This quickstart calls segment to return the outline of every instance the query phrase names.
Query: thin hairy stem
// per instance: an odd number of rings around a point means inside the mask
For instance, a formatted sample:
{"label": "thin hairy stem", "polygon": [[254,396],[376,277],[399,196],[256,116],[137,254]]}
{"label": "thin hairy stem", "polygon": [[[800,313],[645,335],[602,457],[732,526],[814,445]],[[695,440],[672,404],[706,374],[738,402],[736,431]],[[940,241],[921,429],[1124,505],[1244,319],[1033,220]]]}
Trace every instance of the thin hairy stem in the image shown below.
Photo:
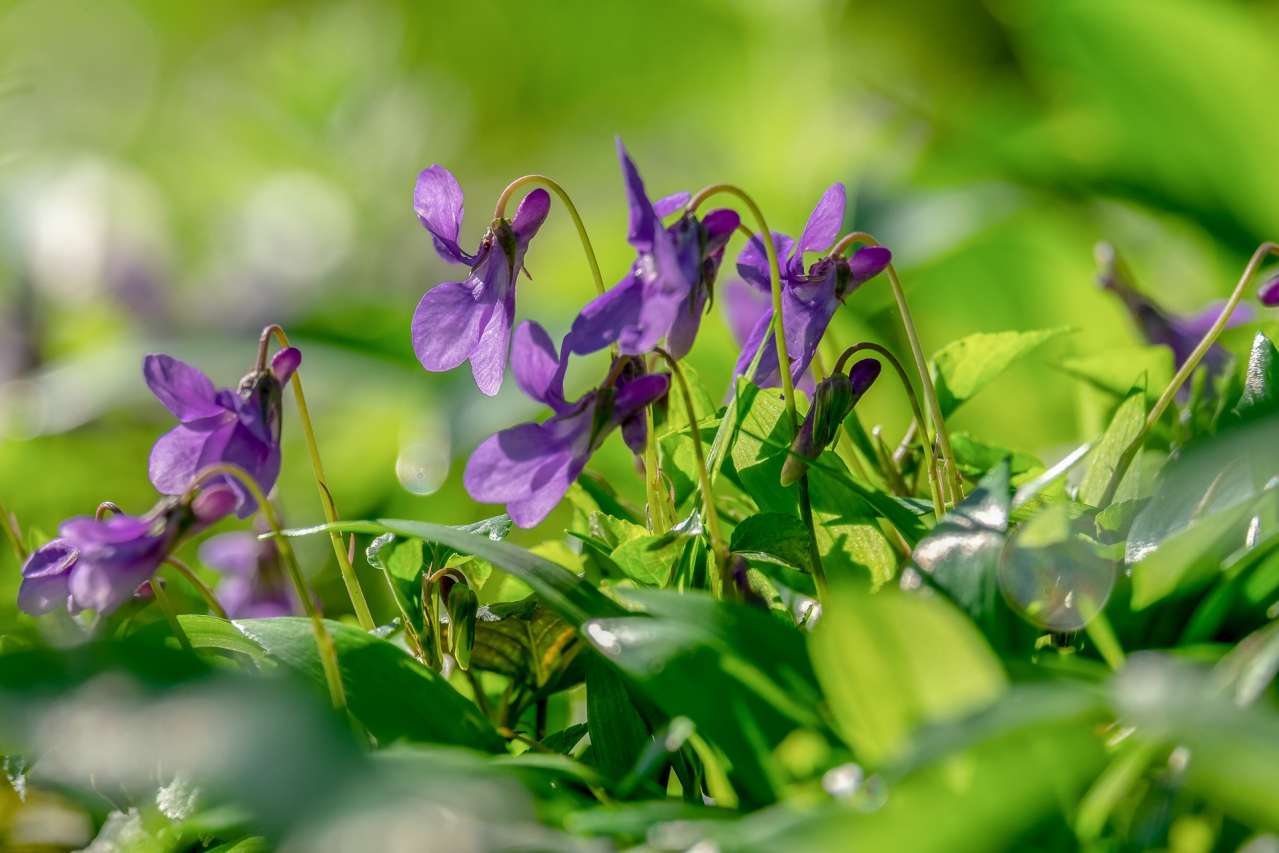
{"label": "thin hairy stem", "polygon": [[20,529],[15,515],[9,512],[4,505],[0,502],[0,528],[3,528],[4,534],[20,564],[25,562],[29,555],[23,543]]}
{"label": "thin hairy stem", "polygon": [[666,500],[663,494],[654,419],[650,406],[645,413],[647,437],[643,458],[646,494],[648,510],[646,518],[650,532],[664,532],[670,525],[665,511]]}
{"label": "thin hairy stem", "polygon": [[[331,526],[340,520],[332,494],[327,483],[315,433],[300,378],[300,369],[292,373],[291,383],[306,444],[326,520]],[[335,530],[330,530],[329,536],[338,564],[340,572],[358,622],[365,631],[371,630],[376,626],[355,570],[344,546],[340,534]],[[273,335],[282,347],[290,346],[288,337],[280,325],[272,325],[263,330],[262,341]],[[265,351],[260,346],[260,353]]]}
{"label": "thin hairy stem", "polygon": [[101,521],[110,515],[119,515],[123,514],[123,510],[115,502],[109,501],[103,501],[96,507],[94,515],[95,520]]}
{"label": "thin hairy stem", "polygon": [[193,569],[177,558],[171,556],[166,558],[165,562],[179,572],[204,600],[213,614],[222,619],[227,619],[228,615],[212,591],[198,576]]}
{"label": "thin hairy stem", "polygon": [[1220,314],[1170,381],[1152,407],[1142,428],[1126,448],[1117,463],[1099,504],[1103,508],[1110,504],[1126,472],[1139,451],[1146,437],[1155,426],[1174,399],[1177,392],[1192,375],[1227,325],[1248,287],[1264,260],[1271,255],[1279,255],[1279,244],[1269,241],[1262,244],[1255,250],[1230,296],[1223,306]]}
{"label": "thin hairy stem", "polygon": [[[889,263],[885,270],[920,379],[922,391],[933,423],[934,434],[942,456],[945,479],[951,488],[953,501],[957,502],[963,498],[962,483],[930,372],[905,294],[893,264]],[[831,256],[839,255],[857,243],[874,246],[881,245],[873,236],[865,232],[856,231],[846,235],[837,242],[830,252]]]}
{"label": "thin hairy stem", "polygon": [[722,535],[711,482],[706,463],[698,421],[686,379],[678,362],[669,352],[659,347],[655,351],[669,366],[683,396],[686,416],[692,440],[696,466],[702,492],[705,521],[715,560],[715,570],[712,583],[713,591],[716,595],[722,595],[724,588],[724,574],[728,550]]}
{"label": "thin hairy stem", "polygon": [[[905,392],[914,418],[913,424],[918,426],[919,439],[928,473],[936,519],[940,520],[944,514],[942,487],[936,460],[932,452],[931,444],[923,427],[924,417],[908,375],[899,360],[883,346],[873,342],[862,342],[844,350],[835,366],[835,373],[841,372],[848,359],[855,353],[868,350],[876,353],[890,364],[897,374]],[[888,459],[894,470],[898,469],[895,454],[889,454]]]}
{"label": "thin hairy stem", "polygon": [[293,586],[312,624],[318,652],[334,708],[344,713],[346,709],[346,697],[335,646],[322,617],[307,587],[290,540],[284,534],[278,515],[254,479],[242,467],[229,463],[219,463],[206,467],[197,473],[188,490],[188,495],[193,494],[201,484],[215,477],[226,476],[236,480],[256,500],[259,510],[268,523]]}
{"label": "thin hairy stem", "polygon": [[598,293],[603,294],[606,290],[598,262],[585,225],[570,196],[559,183],[547,176],[539,174],[529,174],[516,179],[506,186],[498,198],[495,208],[494,219],[503,219],[506,208],[512,196],[519,188],[531,184],[541,184],[556,194],[566,208],[576,227]]}
{"label": "thin hairy stem", "polygon": [[[790,358],[786,345],[784,329],[780,266],[773,234],[766,221],[761,210],[750,195],[733,184],[716,184],[702,189],[689,200],[688,209],[694,212],[708,199],[717,194],[732,195],[748,208],[759,229],[759,235],[764,244],[769,266],[773,314],[770,325],[773,335],[783,396],[792,432],[797,431],[799,426]],[[821,578],[824,586],[824,571],[816,541],[816,534],[812,516],[806,472],[801,477],[799,492],[801,514],[810,534],[811,556],[814,578]],[[762,344],[757,350],[745,376],[753,382],[764,348]],[[736,388],[733,401],[726,414],[736,420]],[[720,441],[718,433],[714,445],[719,445]],[[715,470],[719,465],[717,456]]]}
{"label": "thin hairy stem", "polygon": [[154,575],[148,582],[157,604],[164,615],[180,645],[185,651],[192,652],[193,648],[190,641],[180,623],[177,612],[162,583]]}

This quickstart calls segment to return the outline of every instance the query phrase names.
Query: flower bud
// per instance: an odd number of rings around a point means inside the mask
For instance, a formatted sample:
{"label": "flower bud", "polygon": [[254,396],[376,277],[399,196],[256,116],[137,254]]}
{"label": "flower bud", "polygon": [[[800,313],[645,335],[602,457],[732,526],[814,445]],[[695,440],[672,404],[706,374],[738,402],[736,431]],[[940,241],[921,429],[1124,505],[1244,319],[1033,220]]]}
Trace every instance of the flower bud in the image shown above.
{"label": "flower bud", "polygon": [[217,484],[203,488],[191,502],[191,510],[197,521],[201,526],[212,524],[236,510],[240,502],[240,497],[237,491],[229,485]]}
{"label": "flower bud", "polygon": [[470,586],[462,583],[457,583],[448,592],[447,604],[449,614],[448,637],[449,649],[460,669],[468,670],[474,642],[478,608],[477,596]]}
{"label": "flower bud", "polygon": [[1279,306],[1279,275],[1275,275],[1262,284],[1258,291],[1258,298],[1261,303],[1268,307],[1274,307]]}
{"label": "flower bud", "polygon": [[806,472],[809,462],[814,459],[834,441],[843,422],[861,397],[875,381],[881,369],[878,360],[869,357],[854,364],[847,374],[838,373],[822,381],[817,387],[808,413],[793,441],[781,472],[781,485],[788,486],[798,481]]}

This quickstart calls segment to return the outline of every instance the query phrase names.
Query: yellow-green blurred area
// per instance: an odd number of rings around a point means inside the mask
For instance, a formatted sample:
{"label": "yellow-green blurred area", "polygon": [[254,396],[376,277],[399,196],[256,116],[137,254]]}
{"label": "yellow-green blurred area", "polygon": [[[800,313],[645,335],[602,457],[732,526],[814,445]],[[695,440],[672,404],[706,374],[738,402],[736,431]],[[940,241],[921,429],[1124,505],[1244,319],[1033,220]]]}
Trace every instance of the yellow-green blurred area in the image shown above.
{"label": "yellow-green blurred area", "polygon": [[[409,203],[417,171],[438,162],[455,172],[467,194],[463,244],[477,243],[501,187],[526,172],[554,175],[576,199],[610,284],[632,261],[613,137],[624,138],[654,197],[728,180],[755,195],[774,229],[796,233],[824,187],[839,179],[850,187],[850,226],[873,232],[894,251],[928,352],[967,332],[1070,326],[1077,331],[1004,376],[956,416],[955,429],[1051,460],[1098,428],[1098,409],[1056,362],[1137,343],[1129,318],[1094,283],[1092,245],[1103,238],[1118,244],[1147,292],[1180,311],[1226,295],[1255,245],[1279,235],[1278,2],[1061,0],[962,2],[677,2],[217,2],[32,0],[0,3],[0,498],[26,526],[52,533],[59,521],[108,499],[139,512],[155,499],[146,477],[148,447],[171,423],[140,380],[141,355],[160,349],[197,365],[226,387],[251,367],[261,326],[279,321],[305,352],[302,370],[332,488],[343,514],[463,522],[501,511],[472,503],[460,484],[468,452],[491,431],[541,415],[509,379],[496,400],[478,394],[465,367],[445,376],[424,373],[411,352],[408,321],[424,290],[458,274],[437,258]],[[517,312],[562,335],[593,286],[572,224],[558,204],[530,250]],[[832,327],[840,345],[871,338],[907,353],[883,280],[854,293]],[[289,524],[309,524],[322,517],[291,406],[278,502]],[[715,304],[690,359],[716,399],[725,391],[737,349]],[[885,380],[864,402],[863,421],[897,436],[909,418],[900,391]],[[619,439],[613,438],[594,464],[626,495],[639,500],[642,486]],[[302,552],[335,608],[340,597],[327,542],[306,541]],[[0,623],[10,619],[17,566],[0,562]],[[573,365],[569,384],[585,389],[603,368],[603,355]],[[556,514],[525,542],[558,532],[567,516]]]}

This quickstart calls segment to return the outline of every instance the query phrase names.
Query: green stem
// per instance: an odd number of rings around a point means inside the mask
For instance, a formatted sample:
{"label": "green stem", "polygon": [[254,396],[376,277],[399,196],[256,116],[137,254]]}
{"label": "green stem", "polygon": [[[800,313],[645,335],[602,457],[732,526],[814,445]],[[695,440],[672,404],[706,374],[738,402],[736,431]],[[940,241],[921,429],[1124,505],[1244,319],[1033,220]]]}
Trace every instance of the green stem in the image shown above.
{"label": "green stem", "polygon": [[[835,366],[835,373],[841,372],[846,361],[856,352],[868,350],[873,351],[889,362],[899,377],[909,402],[928,473],[936,519],[940,520],[944,514],[942,487],[935,457],[924,427],[924,417],[908,375],[899,360],[886,348],[874,342],[862,342],[844,350]],[[888,460],[896,468],[895,457],[890,454]]]}
{"label": "green stem", "polygon": [[192,569],[176,557],[169,556],[165,561],[182,575],[190,585],[194,587],[207,604],[211,612],[216,616],[223,619],[227,619],[228,615],[212,591],[198,576]]}
{"label": "green stem", "polygon": [[571,198],[561,185],[550,177],[539,174],[531,174],[515,179],[500,194],[495,207],[494,219],[503,219],[506,208],[512,196],[519,188],[531,184],[541,184],[557,195],[567,210],[575,225],[594,280],[597,291],[602,295],[606,290],[598,262],[585,225]]}
{"label": "green stem", "polygon": [[333,707],[341,712],[346,711],[346,697],[335,646],[322,617],[307,587],[290,540],[284,534],[277,514],[257,483],[242,467],[229,463],[218,463],[199,470],[187,492],[193,493],[203,482],[218,476],[227,476],[237,481],[255,499],[275,538],[278,549],[296,593],[312,623],[317,650],[325,675]]}
{"label": "green stem", "polygon": [[[702,189],[689,200],[688,209],[693,212],[708,199],[717,194],[731,194],[747,207],[755,221],[766,250],[770,274],[770,288],[773,312],[771,323],[778,363],[778,371],[792,434],[798,430],[799,424],[790,359],[785,340],[780,265],[772,233],[761,210],[750,195],[733,184],[716,184]],[[816,541],[816,535],[808,492],[807,473],[802,476],[799,490],[801,515],[810,535],[812,569],[815,579],[820,578],[824,586],[824,571]],[[753,380],[765,347],[760,345],[745,376]],[[736,388],[733,403],[726,414],[736,420]],[[715,464],[716,471],[723,452],[722,448]],[[715,445],[719,445],[720,437],[717,433]]]}
{"label": "green stem", "polygon": [[[295,370],[290,379],[308,452],[326,520],[331,526],[339,520],[337,509],[326,479],[315,433],[300,378],[300,370]],[[359,624],[366,631],[373,630],[376,626],[357,575],[338,531],[331,530],[329,535],[343,581]],[[263,330],[260,347],[264,347],[268,337],[273,334],[282,347],[290,346],[288,337],[280,325],[272,325]]]}
{"label": "green stem", "polygon": [[3,528],[5,536],[20,564],[24,564],[29,555],[23,543],[19,527],[15,516],[8,511],[2,503],[0,503],[0,528]]}
{"label": "green stem", "polygon": [[[952,491],[953,502],[957,503],[963,496],[962,483],[959,478],[958,468],[950,442],[929,368],[907,300],[894,266],[890,262],[885,269],[903,327],[907,337],[933,425],[935,436],[941,452],[946,478]],[[839,255],[858,242],[874,246],[881,244],[873,237],[865,232],[852,232],[839,240],[830,252],[831,256]]]}
{"label": "green stem", "polygon": [[162,584],[156,577],[152,577],[149,582],[150,587],[154,595],[157,604],[163,613],[179,643],[185,651],[192,652],[193,648],[179,621],[177,613]]}
{"label": "green stem", "polygon": [[1177,392],[1194,372],[1229,323],[1230,319],[1261,264],[1270,255],[1279,255],[1279,244],[1272,242],[1264,242],[1255,250],[1230,296],[1223,306],[1222,311],[1166,387],[1151,409],[1142,428],[1126,448],[1118,461],[1099,504],[1103,508],[1110,504],[1126,471],[1139,451],[1146,437],[1155,426],[1174,399]]}
{"label": "green stem", "polygon": [[712,581],[713,593],[722,596],[724,587],[724,571],[729,552],[722,536],[711,482],[705,459],[699,425],[687,383],[679,363],[669,352],[659,347],[654,352],[665,360],[670,367],[684,399],[686,416],[691,434],[697,471],[702,492],[706,526],[715,560],[715,570]]}
{"label": "green stem", "polygon": [[669,520],[666,516],[665,509],[666,502],[663,496],[657,446],[657,440],[653,415],[650,406],[645,413],[647,432],[647,439],[643,457],[648,510],[647,517],[650,532],[665,532],[669,527]]}

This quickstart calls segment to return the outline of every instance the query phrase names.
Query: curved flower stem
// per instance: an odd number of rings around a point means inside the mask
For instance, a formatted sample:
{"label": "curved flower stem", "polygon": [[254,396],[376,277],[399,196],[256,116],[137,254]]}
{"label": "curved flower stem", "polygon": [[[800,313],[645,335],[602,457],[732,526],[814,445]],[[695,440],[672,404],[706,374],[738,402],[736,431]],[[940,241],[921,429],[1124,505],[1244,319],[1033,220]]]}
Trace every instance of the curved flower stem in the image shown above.
{"label": "curved flower stem", "polygon": [[29,555],[23,543],[19,527],[15,516],[9,512],[4,505],[0,502],[0,526],[3,530],[6,537],[20,564],[25,563]]}
{"label": "curved flower stem", "polygon": [[500,194],[495,206],[494,219],[503,219],[510,199],[519,188],[531,184],[541,184],[557,195],[567,210],[575,225],[594,280],[598,293],[603,294],[606,290],[598,262],[585,225],[576,207],[567,192],[559,183],[547,176],[539,174],[529,174],[513,180]]}
{"label": "curved flower stem", "polygon": [[1156,425],[1175,397],[1177,392],[1191,376],[1227,325],[1252,279],[1265,259],[1271,255],[1279,256],[1279,244],[1268,241],[1258,246],[1245,267],[1234,289],[1224,305],[1218,317],[1173,377],[1151,409],[1142,428],[1125,450],[1117,463],[1099,504],[1103,508],[1109,505],[1123,477],[1142,445],[1149,432]]}
{"label": "curved flower stem", "polygon": [[[316,483],[326,520],[331,525],[337,524],[339,517],[332,494],[327,484],[312,422],[300,378],[300,370],[295,370],[290,379]],[[331,529],[329,535],[342,578],[359,624],[366,631],[371,630],[376,626],[356,573],[340,535],[337,531]],[[282,327],[275,323],[263,329],[259,353],[265,353],[265,340],[273,334],[282,347],[290,346],[289,340]]]}
{"label": "curved flower stem", "polygon": [[[946,478],[952,492],[951,498],[955,504],[964,496],[955,459],[925,355],[901,284],[893,264],[889,262],[886,271],[900,318],[910,346],[933,425],[935,437],[942,455]],[[855,231],[843,236],[830,251],[830,256],[841,254],[856,243],[874,246],[881,245],[873,236],[865,232]]]}
{"label": "curved flower stem", "polygon": [[[745,191],[731,184],[717,184],[702,189],[692,197],[688,204],[688,209],[694,212],[708,199],[717,194],[729,194],[740,200],[750,211],[760,230],[765,247],[770,271],[770,287],[773,311],[772,328],[777,352],[779,372],[785,404],[794,429],[798,427],[798,419],[794,395],[794,384],[791,374],[789,354],[785,346],[780,266],[772,234],[761,211],[754,201]],[[753,374],[748,374],[747,379],[753,379]]]}
{"label": "curved flower stem", "polygon": [[242,467],[229,463],[218,463],[202,469],[197,473],[188,490],[188,494],[192,493],[204,482],[216,476],[226,476],[235,480],[248,491],[256,501],[274,536],[278,549],[295,590],[312,624],[318,653],[326,679],[333,707],[341,712],[346,711],[346,698],[335,646],[322,617],[307,587],[290,540],[283,533],[278,515],[256,482]]}
{"label": "curved flower stem", "polygon": [[678,383],[685,405],[685,412],[691,434],[696,465],[702,491],[705,521],[715,560],[715,569],[712,582],[712,592],[718,596],[723,594],[724,584],[724,567],[729,554],[721,532],[714,496],[707,467],[697,418],[686,380],[677,360],[665,349],[658,347],[653,351],[666,361]]}
{"label": "curved flower stem", "polygon": [[[923,428],[924,418],[912,385],[904,367],[896,357],[882,345],[872,342],[862,342],[846,349],[841,355],[835,366],[834,373],[842,372],[845,363],[854,354],[860,351],[873,351],[890,363],[899,377],[909,402],[915,424],[919,425],[917,432],[927,468],[936,518],[940,520],[944,514],[942,484],[930,443]],[[893,458],[890,454],[888,463],[893,464]]]}
{"label": "curved flower stem", "polygon": [[109,515],[119,515],[123,514],[123,510],[114,501],[101,501],[95,510],[94,517],[96,521],[101,521]]}
{"label": "curved flower stem", "polygon": [[190,652],[194,651],[190,641],[180,623],[177,612],[173,604],[159,579],[153,576],[148,583],[154,595],[157,604],[163,613],[179,643],[184,650]]}
{"label": "curved flower stem", "polygon": [[[780,265],[773,235],[760,209],[751,196],[737,186],[730,184],[715,184],[700,190],[689,200],[688,209],[693,212],[708,199],[717,194],[729,194],[740,200],[749,210],[757,225],[766,250],[769,267],[773,314],[771,322],[782,390],[792,432],[798,430],[799,425],[789,353],[786,347],[783,317]],[[801,477],[799,484],[799,500],[802,519],[809,530],[812,568],[820,594],[824,593],[825,579],[816,537],[806,472]],[[745,376],[752,381],[765,347],[759,346]],[[736,392],[727,416],[736,417]],[[718,456],[715,466],[718,471]]]}
{"label": "curved flower stem", "polygon": [[200,579],[193,569],[177,558],[170,556],[164,561],[179,572],[197,591],[207,604],[214,615],[223,619],[229,618],[226,612],[211,589]]}

